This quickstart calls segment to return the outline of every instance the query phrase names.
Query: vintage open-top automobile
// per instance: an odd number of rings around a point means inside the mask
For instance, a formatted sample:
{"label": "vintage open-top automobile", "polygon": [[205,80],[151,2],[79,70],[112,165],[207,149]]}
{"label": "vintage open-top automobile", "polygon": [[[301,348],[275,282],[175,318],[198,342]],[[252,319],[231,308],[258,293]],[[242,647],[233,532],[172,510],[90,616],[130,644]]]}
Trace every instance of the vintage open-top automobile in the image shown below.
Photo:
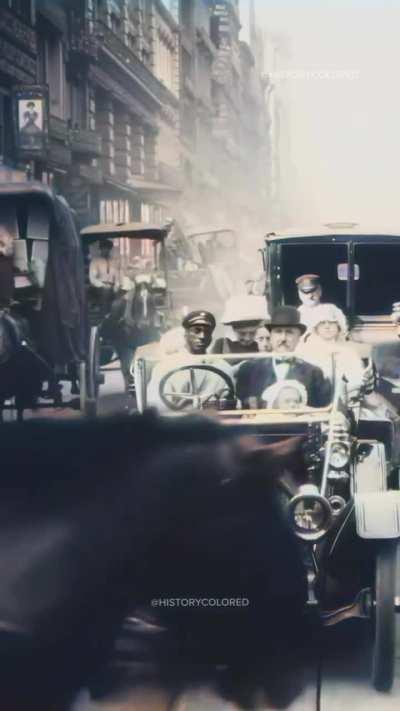
{"label": "vintage open-top automobile", "polygon": [[[363,391],[349,392],[332,355],[333,379],[330,396],[323,407],[311,407],[291,379],[280,381],[280,388],[265,390],[256,409],[243,409],[236,388],[239,369],[257,361],[274,358],[276,354],[214,355],[195,356],[181,353],[158,360],[139,358],[134,365],[139,410],[144,411],[148,406],[156,407],[164,414],[182,414],[195,410],[211,412],[227,425],[265,442],[301,436],[307,464],[305,478],[300,482],[287,471],[280,484],[286,511],[296,534],[304,547],[309,581],[309,605],[319,612],[327,627],[352,617],[363,618],[370,627],[373,641],[372,678],[376,689],[387,690],[392,686],[395,651],[396,569],[397,542],[400,536],[400,499],[396,445],[396,423],[388,419],[361,419]],[[287,356],[292,366],[301,360],[292,353]]]}

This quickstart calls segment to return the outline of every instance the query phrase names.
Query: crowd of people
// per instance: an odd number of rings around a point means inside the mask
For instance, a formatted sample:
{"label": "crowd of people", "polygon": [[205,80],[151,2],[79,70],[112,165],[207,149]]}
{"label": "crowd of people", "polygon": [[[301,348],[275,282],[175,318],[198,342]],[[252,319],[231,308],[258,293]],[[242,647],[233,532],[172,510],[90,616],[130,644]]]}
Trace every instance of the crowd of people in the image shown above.
{"label": "crowd of people", "polygon": [[[242,409],[273,408],[288,410],[308,407],[325,407],[332,401],[335,373],[344,378],[349,396],[355,398],[374,389],[374,376],[372,364],[365,365],[356,350],[346,338],[348,331],[346,316],[341,309],[334,304],[322,302],[322,282],[317,274],[306,274],[296,278],[299,306],[279,306],[269,315],[264,297],[249,295],[231,298],[227,303],[221,325],[230,330],[228,334],[213,339],[217,326],[215,317],[209,312],[200,310],[192,312],[183,319],[181,327],[167,333],[161,338],[159,363],[153,368],[147,390],[148,405],[165,407],[165,397],[160,397],[160,385],[171,372],[166,389],[175,410],[193,406],[195,394],[203,407],[205,403],[221,405],[226,399],[231,405],[232,395],[224,377],[216,371],[221,371],[233,381],[236,401]],[[197,368],[194,357],[208,353],[227,356],[214,361],[215,371]],[[265,358],[246,359],[237,356],[264,352]],[[195,367],[190,374],[190,364]]]}

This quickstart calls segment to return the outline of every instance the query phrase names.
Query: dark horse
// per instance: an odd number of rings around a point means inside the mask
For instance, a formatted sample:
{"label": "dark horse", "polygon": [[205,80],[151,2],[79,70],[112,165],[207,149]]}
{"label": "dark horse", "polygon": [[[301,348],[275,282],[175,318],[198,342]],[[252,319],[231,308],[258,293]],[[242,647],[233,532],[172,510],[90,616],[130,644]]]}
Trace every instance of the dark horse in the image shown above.
{"label": "dark horse", "polygon": [[1,426],[0,559],[0,696],[2,708],[8,711],[64,711],[79,688],[90,686],[112,653],[113,644],[125,616],[150,607],[151,599],[178,599],[248,600],[240,607],[162,607],[159,614],[171,640],[164,664],[164,679],[184,688],[189,682],[189,668],[201,669],[204,680],[221,683],[220,692],[237,702],[244,687],[260,686],[274,703],[283,706],[297,693],[285,678],[285,669],[297,669],[291,654],[298,650],[298,639],[311,639],[304,617],[306,582],[297,542],[286,522],[274,490],[277,477],[300,456],[296,440],[261,447],[247,437],[235,437],[231,429],[204,418],[162,419],[150,412],[146,415],[94,421],[62,422],[33,421]]}
{"label": "dark horse", "polygon": [[107,341],[111,342],[117,354],[121,364],[121,368],[127,390],[130,380],[130,368],[135,351],[139,347],[158,340],[160,336],[160,318],[156,306],[156,292],[148,280],[135,284],[131,290],[123,294],[114,301],[110,313],[101,326],[100,335]]}
{"label": "dark horse", "polygon": [[29,338],[26,325],[23,319],[13,316],[8,311],[2,310],[0,314],[0,422],[2,419],[5,400],[14,398],[19,419],[21,419],[24,408],[34,408],[42,389],[43,378],[45,377],[44,368],[44,363],[34,349]]}

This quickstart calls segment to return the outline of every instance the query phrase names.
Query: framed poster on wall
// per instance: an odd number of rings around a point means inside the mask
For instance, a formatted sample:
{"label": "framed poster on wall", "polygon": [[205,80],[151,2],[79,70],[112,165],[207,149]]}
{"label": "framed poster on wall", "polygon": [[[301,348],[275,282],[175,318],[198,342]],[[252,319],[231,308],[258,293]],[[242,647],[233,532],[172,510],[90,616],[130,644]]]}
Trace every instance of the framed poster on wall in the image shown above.
{"label": "framed poster on wall", "polygon": [[48,139],[48,116],[49,106],[47,85],[28,85],[15,87],[13,91],[13,117],[15,141],[20,159],[46,159]]}

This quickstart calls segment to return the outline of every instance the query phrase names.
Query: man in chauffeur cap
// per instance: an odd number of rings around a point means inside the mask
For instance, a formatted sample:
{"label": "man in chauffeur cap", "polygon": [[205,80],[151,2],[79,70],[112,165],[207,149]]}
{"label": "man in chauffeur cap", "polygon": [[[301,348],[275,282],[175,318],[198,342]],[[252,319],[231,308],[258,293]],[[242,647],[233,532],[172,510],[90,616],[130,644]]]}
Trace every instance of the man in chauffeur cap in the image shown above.
{"label": "man in chauffeur cap", "polygon": [[[298,291],[298,296],[301,304],[298,308],[300,315],[301,322],[308,328],[311,324],[315,322],[316,310],[321,305],[322,291],[320,276],[316,274],[305,274],[298,277],[295,281]],[[342,310],[333,304],[329,304],[335,312],[336,319],[340,325],[343,333],[347,333],[347,321],[345,315]]]}
{"label": "man in chauffeur cap", "polygon": [[200,355],[205,354],[211,342],[213,333],[216,326],[216,320],[211,312],[200,310],[189,312],[183,319],[182,324],[184,331],[185,348],[190,353],[196,355]]}
{"label": "man in chauffeur cap", "polygon": [[[196,398],[190,399],[190,393],[194,390],[202,399],[215,404],[227,395],[227,381],[217,373],[209,371],[196,369],[197,360],[193,356],[205,355],[211,342],[216,323],[214,316],[210,312],[201,310],[191,312],[183,318],[182,324],[183,332],[183,342],[180,347],[173,355],[162,358],[154,367],[147,390],[147,405],[156,407],[162,410],[169,410],[161,395],[162,383],[168,377],[168,393],[176,408],[184,410],[193,408]],[[233,375],[231,367],[223,360],[219,360],[216,364],[217,369],[223,371],[231,381],[233,387]],[[195,368],[191,374],[189,369],[190,365]],[[180,397],[180,393],[186,395],[185,397]]]}

